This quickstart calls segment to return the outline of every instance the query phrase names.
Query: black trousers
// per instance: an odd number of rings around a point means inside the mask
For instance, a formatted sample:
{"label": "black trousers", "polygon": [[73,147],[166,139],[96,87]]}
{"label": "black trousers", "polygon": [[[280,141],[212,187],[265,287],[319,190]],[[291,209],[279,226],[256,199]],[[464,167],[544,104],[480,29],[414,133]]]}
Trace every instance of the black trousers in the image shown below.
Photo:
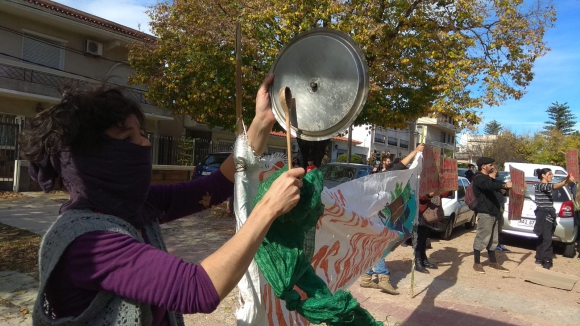
{"label": "black trousers", "polygon": [[534,227],[534,233],[538,236],[536,244],[536,255],[535,259],[543,262],[549,260],[551,261],[553,257],[553,250],[552,239],[556,226],[556,218],[555,209],[549,209],[539,208],[535,211],[536,217],[536,221]]}
{"label": "black trousers", "polygon": [[421,225],[419,225],[417,231],[417,241],[415,249],[415,260],[421,262],[422,262],[427,258],[426,254],[426,250],[427,240],[431,231],[431,228],[427,226]]}

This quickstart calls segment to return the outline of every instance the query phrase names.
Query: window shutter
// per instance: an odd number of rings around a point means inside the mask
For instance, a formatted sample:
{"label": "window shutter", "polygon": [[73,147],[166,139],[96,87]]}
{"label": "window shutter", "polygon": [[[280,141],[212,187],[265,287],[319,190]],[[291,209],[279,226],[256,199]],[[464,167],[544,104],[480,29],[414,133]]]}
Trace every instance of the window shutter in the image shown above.
{"label": "window shutter", "polygon": [[24,35],[23,38],[23,53],[22,57],[25,62],[29,62],[57,69],[61,69],[60,65],[62,52],[62,44],[35,36]]}

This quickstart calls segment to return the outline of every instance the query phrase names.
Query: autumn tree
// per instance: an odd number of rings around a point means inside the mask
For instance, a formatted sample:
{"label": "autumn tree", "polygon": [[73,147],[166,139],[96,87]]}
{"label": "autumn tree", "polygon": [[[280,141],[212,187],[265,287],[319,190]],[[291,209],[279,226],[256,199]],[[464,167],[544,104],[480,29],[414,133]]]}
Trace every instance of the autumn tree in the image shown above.
{"label": "autumn tree", "polygon": [[503,168],[505,162],[526,162],[528,153],[525,141],[525,136],[519,136],[509,131],[500,134],[485,147],[483,151],[483,156],[493,157],[500,168]]}
{"label": "autumn tree", "polygon": [[431,113],[443,113],[457,120],[459,128],[475,125],[480,121],[478,109],[486,105],[495,106],[507,100],[521,98],[533,77],[532,69],[536,59],[549,51],[543,39],[546,29],[552,26],[555,16],[552,0],[504,0],[500,1],[464,0],[393,0],[337,1],[227,0],[217,1],[176,0],[169,2],[159,2],[149,11],[152,32],[159,38],[153,43],[134,44],[130,49],[129,60],[136,73],[131,82],[148,85],[148,99],[177,113],[188,114],[209,125],[233,129],[235,124],[235,88],[234,33],[236,21],[241,23],[243,34],[243,79],[245,118],[249,122],[257,87],[282,47],[299,33],[318,27],[334,28],[349,34],[361,47],[369,67],[370,87],[367,102],[355,125],[370,124],[385,127],[405,127],[408,122]]}
{"label": "autumn tree", "polygon": [[568,135],[574,132],[574,127],[576,124],[576,117],[572,112],[567,104],[568,103],[559,104],[558,102],[554,102],[547,110],[547,112],[550,120],[545,122],[544,130],[548,132],[555,130],[560,132],[564,134],[564,135]]}
{"label": "autumn tree", "polygon": [[486,124],[484,128],[484,133],[487,135],[497,135],[503,130],[503,126],[496,120],[494,119]]}

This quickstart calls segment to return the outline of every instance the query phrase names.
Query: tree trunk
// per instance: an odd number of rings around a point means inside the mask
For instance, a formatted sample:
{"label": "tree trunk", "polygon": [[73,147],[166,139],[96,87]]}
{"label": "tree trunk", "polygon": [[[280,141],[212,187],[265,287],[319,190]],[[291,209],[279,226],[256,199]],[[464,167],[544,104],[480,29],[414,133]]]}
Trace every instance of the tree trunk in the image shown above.
{"label": "tree trunk", "polygon": [[319,167],[322,163],[324,156],[327,155],[328,151],[331,141],[330,139],[321,141],[311,141],[303,140],[297,137],[297,142],[299,147],[302,158],[302,167],[306,168],[308,164],[307,162],[309,159],[313,160],[315,166]]}

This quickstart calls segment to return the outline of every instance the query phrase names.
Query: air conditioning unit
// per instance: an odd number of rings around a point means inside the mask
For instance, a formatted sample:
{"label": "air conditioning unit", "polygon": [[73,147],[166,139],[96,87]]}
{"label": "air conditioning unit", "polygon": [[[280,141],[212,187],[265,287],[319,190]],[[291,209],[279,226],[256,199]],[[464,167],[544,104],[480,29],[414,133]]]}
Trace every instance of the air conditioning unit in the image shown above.
{"label": "air conditioning unit", "polygon": [[87,38],[85,45],[85,52],[95,56],[102,56],[103,46],[103,44],[95,41],[89,40]]}

